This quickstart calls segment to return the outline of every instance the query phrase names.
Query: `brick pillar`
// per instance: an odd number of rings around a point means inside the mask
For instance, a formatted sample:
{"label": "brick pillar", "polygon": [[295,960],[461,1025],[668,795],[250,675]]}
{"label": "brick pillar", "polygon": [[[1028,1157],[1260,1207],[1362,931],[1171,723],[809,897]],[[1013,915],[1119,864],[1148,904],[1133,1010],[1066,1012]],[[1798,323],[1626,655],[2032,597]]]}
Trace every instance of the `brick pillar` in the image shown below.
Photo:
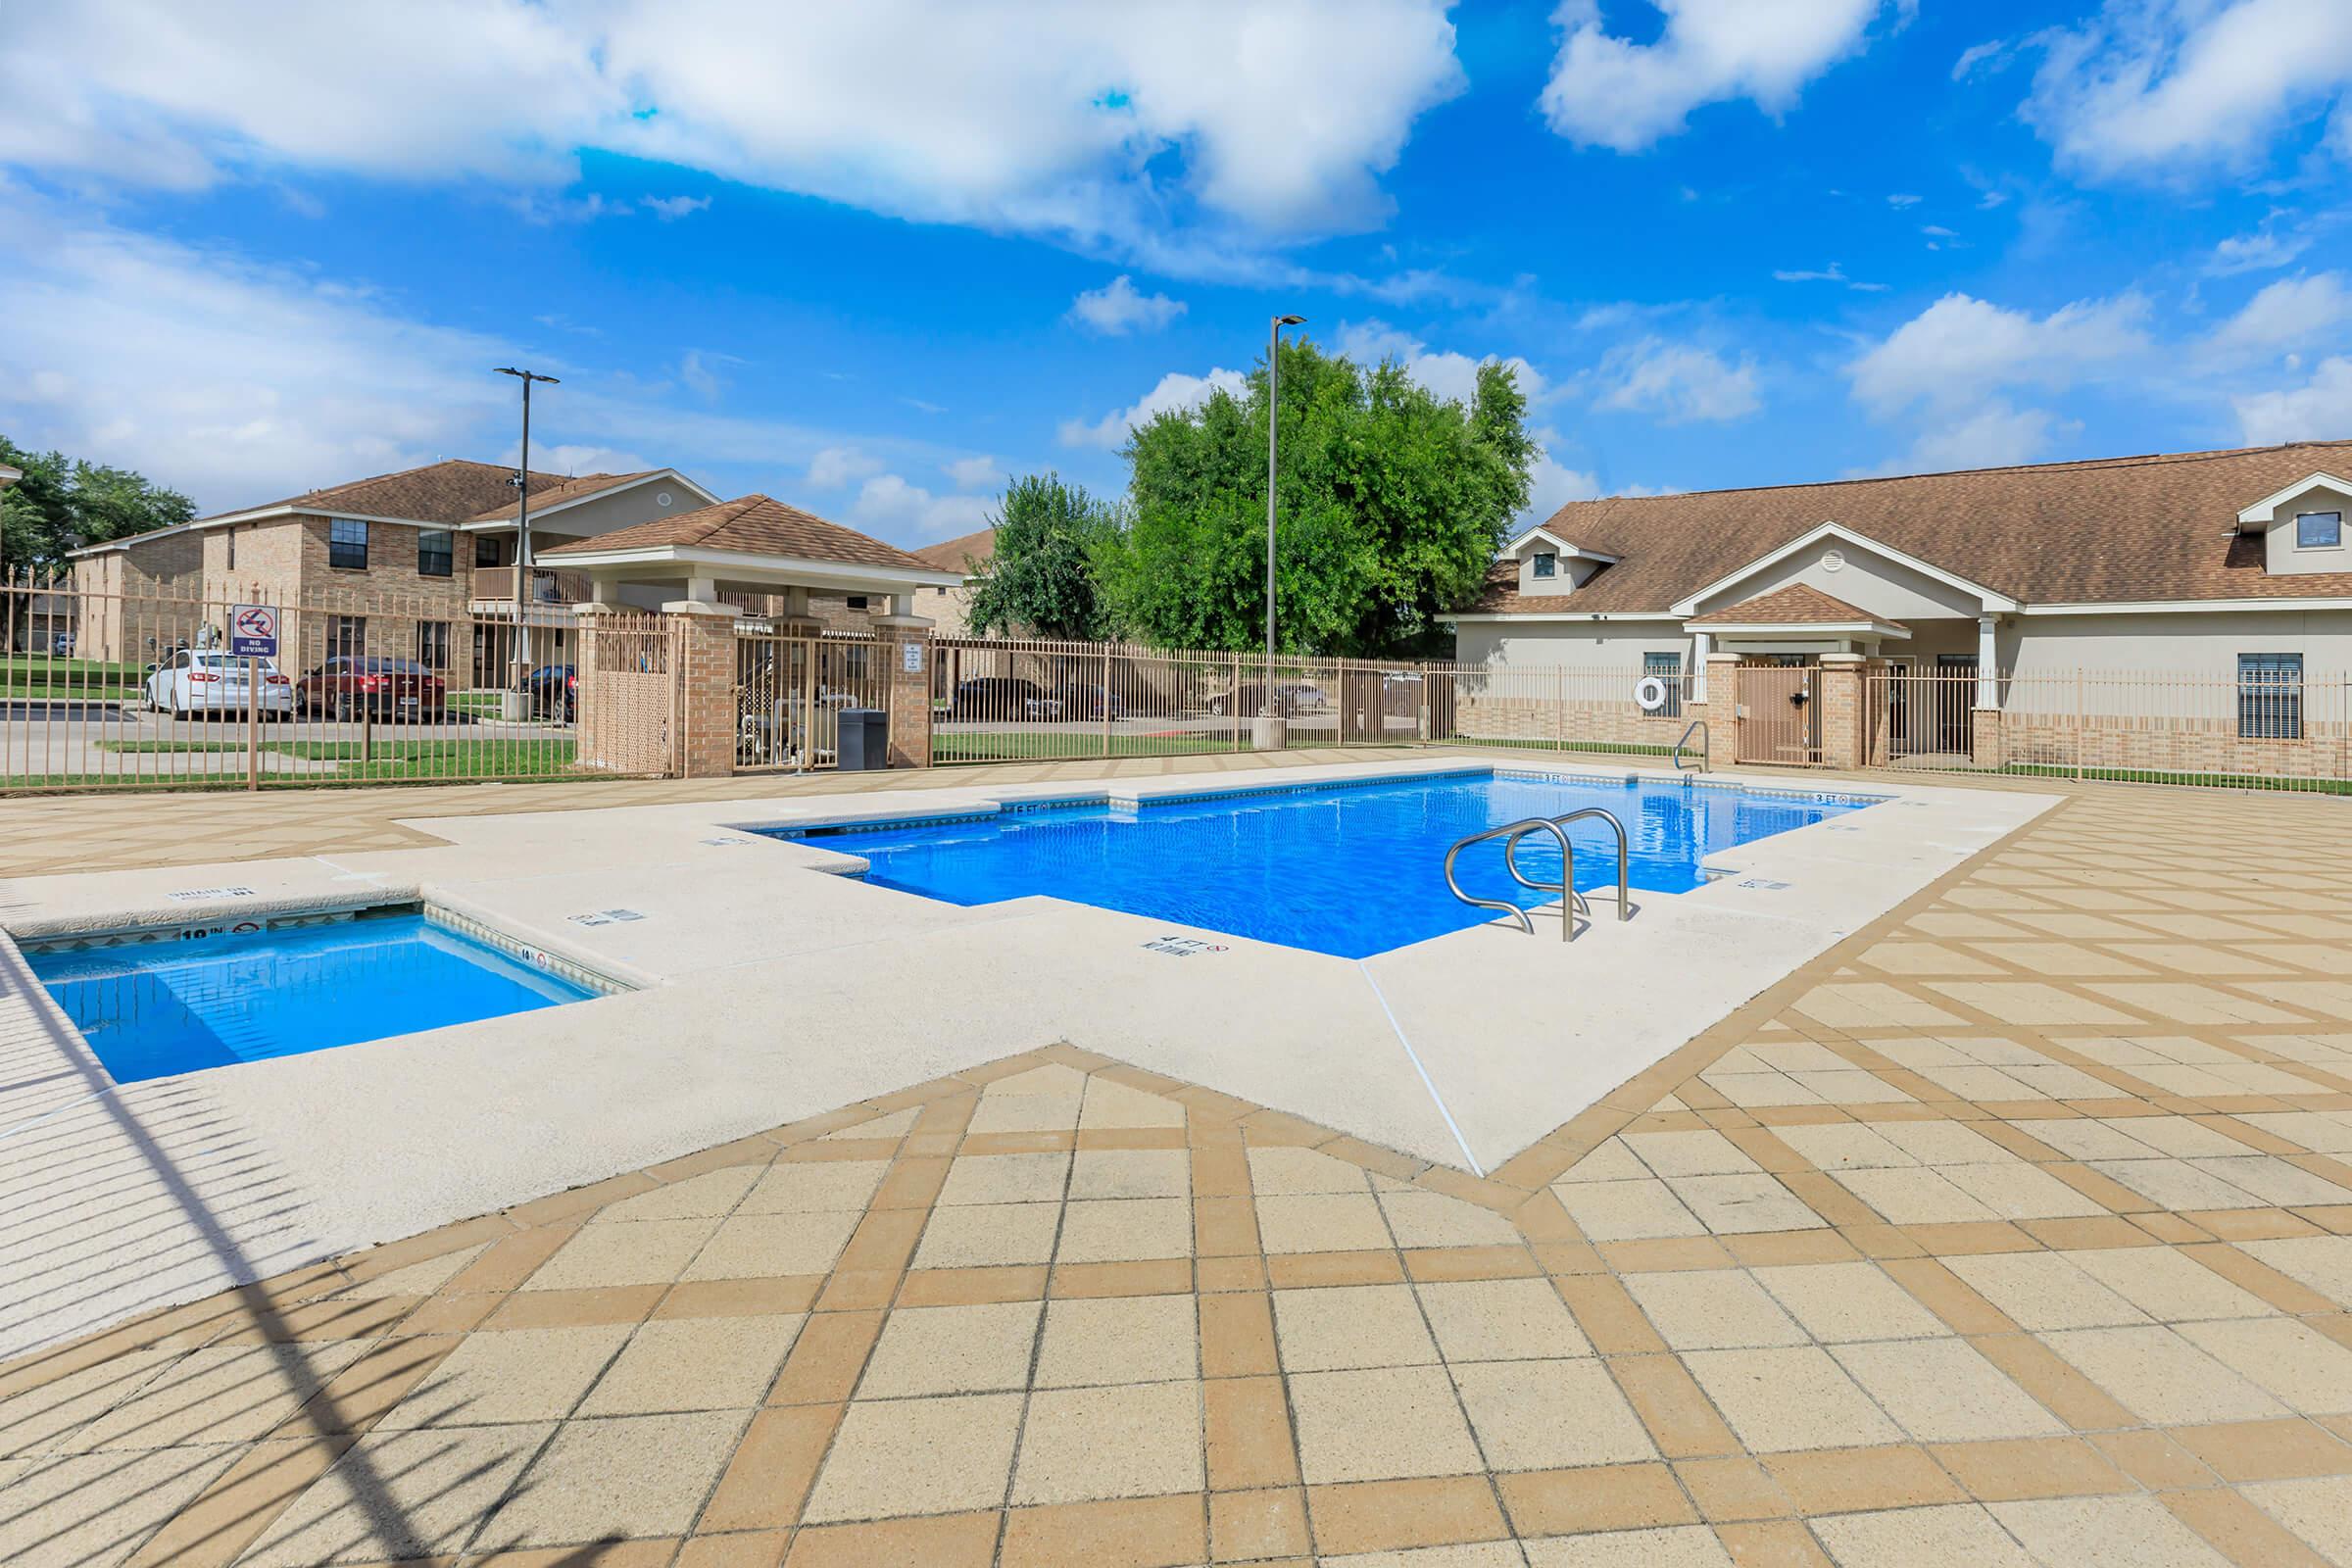
{"label": "brick pillar", "polygon": [[1736,763],[1740,754],[1739,743],[1740,690],[1739,678],[1740,660],[1735,654],[1711,653],[1708,659],[1708,708],[1710,752],[1717,766]]}
{"label": "brick pillar", "polygon": [[688,778],[731,776],[738,757],[739,705],[735,609],[702,601],[682,600],[665,603],[662,608],[676,631],[673,672],[673,768],[676,776]]}
{"label": "brick pillar", "polygon": [[1824,766],[1847,771],[1859,767],[1867,755],[1864,721],[1862,656],[1848,653],[1823,654],[1819,673],[1821,758]]}
{"label": "brick pillar", "polygon": [[932,766],[932,622],[924,617],[891,614],[873,616],[873,625],[888,666],[889,760],[892,766],[924,767]]}
{"label": "brick pillar", "polygon": [[1861,764],[1866,767],[1884,767],[1891,762],[1891,718],[1892,697],[1889,666],[1884,659],[1872,658],[1862,665],[1864,714],[1863,719],[1864,735]]}
{"label": "brick pillar", "polygon": [[1971,741],[1972,762],[1976,767],[1991,769],[2003,766],[2003,749],[2001,729],[2002,713],[2000,708],[1980,706],[1973,710],[1971,715]]}

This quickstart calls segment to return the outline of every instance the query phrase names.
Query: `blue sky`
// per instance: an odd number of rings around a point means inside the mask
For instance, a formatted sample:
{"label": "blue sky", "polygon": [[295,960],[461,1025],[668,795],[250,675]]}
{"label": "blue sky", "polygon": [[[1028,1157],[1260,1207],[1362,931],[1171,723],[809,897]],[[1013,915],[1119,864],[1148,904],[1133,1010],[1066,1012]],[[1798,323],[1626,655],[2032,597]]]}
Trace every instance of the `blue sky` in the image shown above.
{"label": "blue sky", "polygon": [[1005,474],[1049,467],[1116,490],[1127,422],[1248,369],[1274,310],[1299,311],[1324,345],[1398,358],[1439,391],[1465,390],[1480,358],[1519,361],[1545,445],[1539,509],[1577,497],[2352,435],[2352,270],[2342,261],[2352,171],[2352,7],[2339,0],[1300,0],[1252,6],[922,3],[783,8],[737,0],[419,1],[388,8],[33,0],[0,47],[0,431],[140,467],[216,510],[442,456],[512,458],[512,385],[489,368],[520,361],[564,378],[535,405],[535,458],[570,469],[674,464],[725,495],[760,489],[912,546],[979,527]]}

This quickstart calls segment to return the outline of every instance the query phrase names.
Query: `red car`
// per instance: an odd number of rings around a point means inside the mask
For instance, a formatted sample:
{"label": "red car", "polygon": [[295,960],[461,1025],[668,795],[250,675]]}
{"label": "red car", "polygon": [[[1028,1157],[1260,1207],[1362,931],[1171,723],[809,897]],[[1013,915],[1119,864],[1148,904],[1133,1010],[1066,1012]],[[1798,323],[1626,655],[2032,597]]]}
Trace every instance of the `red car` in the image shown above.
{"label": "red car", "polygon": [[445,715],[446,684],[415,661],[393,658],[351,656],[332,658],[301,678],[296,687],[297,701],[306,711],[350,720],[369,711],[378,717],[439,722]]}

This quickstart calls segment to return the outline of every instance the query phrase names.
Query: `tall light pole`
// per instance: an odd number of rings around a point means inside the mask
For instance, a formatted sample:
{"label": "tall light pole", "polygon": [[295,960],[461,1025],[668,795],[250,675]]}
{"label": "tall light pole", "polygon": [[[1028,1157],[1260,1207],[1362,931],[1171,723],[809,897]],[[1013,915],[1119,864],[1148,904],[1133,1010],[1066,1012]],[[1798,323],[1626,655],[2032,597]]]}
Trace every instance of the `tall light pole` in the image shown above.
{"label": "tall light pole", "polygon": [[1259,749],[1279,749],[1283,742],[1276,701],[1274,680],[1276,594],[1275,584],[1278,445],[1279,331],[1285,326],[1303,324],[1304,317],[1293,314],[1272,317],[1269,329],[1268,446],[1269,457],[1266,542],[1264,632],[1265,668],[1261,686],[1261,711],[1253,744]]}
{"label": "tall light pole", "polygon": [[522,416],[520,457],[515,485],[518,493],[517,512],[517,556],[514,571],[514,588],[517,657],[514,671],[514,689],[520,694],[531,667],[530,635],[527,613],[531,559],[528,514],[528,452],[531,387],[534,382],[560,384],[559,378],[510,367],[497,368],[497,372],[519,378],[522,384]]}

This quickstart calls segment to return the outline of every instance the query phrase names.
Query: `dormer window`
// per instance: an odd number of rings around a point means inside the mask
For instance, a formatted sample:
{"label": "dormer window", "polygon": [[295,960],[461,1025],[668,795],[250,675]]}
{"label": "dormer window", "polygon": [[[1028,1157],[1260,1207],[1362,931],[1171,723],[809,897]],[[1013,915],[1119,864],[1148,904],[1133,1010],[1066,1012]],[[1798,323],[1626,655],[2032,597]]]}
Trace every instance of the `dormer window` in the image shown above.
{"label": "dormer window", "polygon": [[2300,550],[2337,549],[2342,547],[2342,513],[2331,511],[2296,514],[2295,522],[2295,548]]}
{"label": "dormer window", "polygon": [[1557,573],[1557,557],[1555,552],[1544,551],[1536,553],[1533,557],[1533,577],[1540,579],[1553,578]]}

